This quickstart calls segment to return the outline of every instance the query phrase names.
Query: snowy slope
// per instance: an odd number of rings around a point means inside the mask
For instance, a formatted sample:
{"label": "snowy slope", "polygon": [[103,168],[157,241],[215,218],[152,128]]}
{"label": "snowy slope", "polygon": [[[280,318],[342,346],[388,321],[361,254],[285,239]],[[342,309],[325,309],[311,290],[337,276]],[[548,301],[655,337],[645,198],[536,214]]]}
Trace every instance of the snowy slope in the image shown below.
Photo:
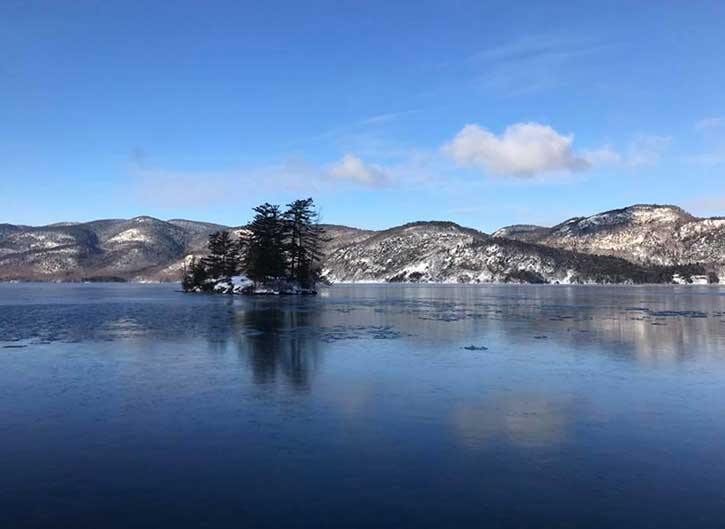
{"label": "snowy slope", "polygon": [[138,217],[130,220],[120,219],[101,220],[84,223],[61,223],[40,227],[16,227],[3,229],[5,236],[0,239],[0,279],[7,280],[13,279],[46,281],[69,280],[103,277],[114,277],[132,280],[178,280],[181,264],[186,254],[204,254],[208,234],[221,228],[217,225],[187,221],[167,222],[150,217]]}
{"label": "snowy slope", "polygon": [[[526,282],[667,282],[674,271],[656,267],[705,263],[682,271],[686,275],[713,271],[725,278],[725,218],[699,219],[674,206],[638,205],[591,216],[571,219],[551,228],[527,225],[518,225],[500,229],[493,236],[449,222],[418,222],[382,231],[371,231],[336,225],[322,225],[326,230],[324,273],[331,281]],[[184,260],[190,255],[205,255],[208,234],[226,227],[215,224],[179,219],[167,221],[144,216],[131,219],[108,219],[82,223],[62,223],[40,227],[0,224],[0,280],[29,280],[50,281],[116,277],[136,281],[178,281]]]}
{"label": "snowy slope", "polygon": [[494,238],[482,233],[450,223],[438,222],[419,222],[380,232],[363,241],[340,248],[327,257],[323,274],[333,282],[431,282],[454,283],[509,282],[589,283],[656,282],[662,281],[661,270],[653,270],[616,258],[579,254],[503,238]]}
{"label": "snowy slope", "polygon": [[725,271],[725,218],[697,218],[676,206],[636,205],[630,207],[606,212],[586,217],[573,218],[551,228],[520,232],[513,227],[503,228],[497,232],[504,237],[541,244],[552,247],[591,254],[618,256],[636,263],[663,265],[678,265],[692,263],[702,263],[716,271]]}

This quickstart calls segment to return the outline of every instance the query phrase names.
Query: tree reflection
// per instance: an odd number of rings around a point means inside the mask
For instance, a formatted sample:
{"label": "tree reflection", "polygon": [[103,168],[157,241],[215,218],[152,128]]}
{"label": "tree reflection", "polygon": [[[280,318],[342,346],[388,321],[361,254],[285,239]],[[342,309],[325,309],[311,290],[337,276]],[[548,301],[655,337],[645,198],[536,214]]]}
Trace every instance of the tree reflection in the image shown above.
{"label": "tree reflection", "polygon": [[281,373],[292,387],[299,390],[308,390],[311,376],[319,364],[320,354],[319,326],[320,318],[319,305],[307,300],[253,299],[237,315],[237,321],[243,338],[239,344],[240,354],[246,355],[251,366],[255,383],[260,384],[276,383]]}

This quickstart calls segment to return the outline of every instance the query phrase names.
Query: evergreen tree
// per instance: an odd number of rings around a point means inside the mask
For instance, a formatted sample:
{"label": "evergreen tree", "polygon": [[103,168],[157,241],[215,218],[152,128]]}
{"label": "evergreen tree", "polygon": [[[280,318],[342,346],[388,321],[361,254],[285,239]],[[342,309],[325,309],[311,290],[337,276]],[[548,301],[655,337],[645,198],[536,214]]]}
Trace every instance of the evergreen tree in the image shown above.
{"label": "evergreen tree", "polygon": [[254,208],[255,217],[236,241],[228,231],[219,231],[210,235],[208,246],[209,254],[200,260],[193,258],[189,264],[184,266],[182,284],[184,290],[211,290],[217,280],[230,278],[244,268],[248,277],[256,283],[273,282],[282,279],[293,281],[303,288],[312,288],[319,279],[324,231],[318,224],[318,215],[313,200],[308,198],[288,203],[286,211],[282,212],[279,206],[266,203]]}
{"label": "evergreen tree", "polygon": [[189,264],[185,261],[182,268],[182,276],[181,283],[182,289],[186,292],[190,291],[194,288],[193,277],[191,271],[195,260],[194,256]]}
{"label": "evergreen tree", "polygon": [[319,278],[319,263],[322,258],[321,244],[323,240],[324,231],[319,225],[318,220],[319,216],[314,206],[313,198],[308,198],[295,201],[287,205],[287,209],[284,214],[285,232],[286,264],[287,276],[304,288],[312,288]]}
{"label": "evergreen tree", "polygon": [[232,238],[229,232],[223,231],[223,246],[222,250],[224,255],[222,271],[223,277],[230,278],[238,274],[240,270],[240,262],[241,258],[240,249],[240,242]]}
{"label": "evergreen tree", "polygon": [[217,279],[222,278],[229,278],[237,274],[239,266],[239,249],[238,245],[232,238],[228,231],[224,230],[210,234],[208,246],[209,255],[202,260],[211,278]]}
{"label": "evergreen tree", "polygon": [[237,272],[240,273],[244,272],[246,275],[247,265],[247,251],[249,240],[247,230],[242,230],[239,234],[235,247],[236,255]]}
{"label": "evergreen tree", "polygon": [[182,287],[184,291],[190,291],[199,288],[208,291],[209,287],[206,282],[209,276],[206,267],[203,262],[203,260],[198,260],[193,256],[189,264],[184,264],[182,272]]}
{"label": "evergreen tree", "polygon": [[285,241],[285,226],[279,206],[266,203],[254,208],[256,215],[248,227],[249,234],[246,238],[244,260],[247,276],[255,282],[262,282],[281,278],[285,276],[286,266]]}

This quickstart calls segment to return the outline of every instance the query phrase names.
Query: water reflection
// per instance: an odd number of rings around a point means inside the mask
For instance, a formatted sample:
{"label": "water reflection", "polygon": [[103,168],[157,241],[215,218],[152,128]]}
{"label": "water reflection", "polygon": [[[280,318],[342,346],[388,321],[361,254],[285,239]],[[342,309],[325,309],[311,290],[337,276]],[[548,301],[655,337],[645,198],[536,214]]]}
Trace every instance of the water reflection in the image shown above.
{"label": "water reflection", "polygon": [[8,526],[21,526],[29,513],[37,513],[36,526],[52,526],[58,519],[73,527],[127,525],[128,512],[136,513],[149,527],[178,526],[323,527],[333,520],[343,527],[510,527],[631,527],[634,520],[647,527],[690,527],[698,519],[704,528],[721,526],[725,461],[721,456],[725,425],[721,411],[725,393],[725,299],[720,288],[615,288],[508,286],[336,286],[317,298],[251,298],[181,294],[164,285],[134,286],[0,285],[0,457],[5,465],[0,476],[0,506]]}
{"label": "water reflection", "polygon": [[314,331],[320,327],[320,314],[319,305],[280,302],[279,300],[253,300],[236,311],[236,326],[234,334],[237,338],[236,343],[240,355],[247,356],[253,372],[254,380],[257,384],[268,384],[274,382],[281,373],[296,389],[303,390],[309,387],[311,374],[317,369],[320,361],[320,339]]}
{"label": "water reflection", "polygon": [[21,346],[56,342],[73,343],[91,341],[205,339],[211,344],[234,344],[241,353],[250,355],[260,384],[282,372],[302,388],[308,383],[308,373],[328,345],[353,340],[380,340],[399,339],[426,347],[432,344],[497,347],[506,344],[588,350],[653,365],[695,358],[720,358],[725,348],[725,297],[719,288],[647,287],[415,286],[334,287],[317,299],[258,299],[182,295],[167,286],[102,287],[77,289],[64,285],[5,285],[0,292],[0,346]]}

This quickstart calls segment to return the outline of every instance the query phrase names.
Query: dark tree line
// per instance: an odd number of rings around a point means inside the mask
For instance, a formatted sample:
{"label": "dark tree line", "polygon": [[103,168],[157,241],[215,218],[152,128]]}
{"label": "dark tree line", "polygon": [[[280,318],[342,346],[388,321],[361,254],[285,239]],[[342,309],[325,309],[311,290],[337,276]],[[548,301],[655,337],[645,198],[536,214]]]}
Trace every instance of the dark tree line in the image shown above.
{"label": "dark tree line", "polygon": [[243,273],[257,285],[284,283],[311,290],[320,278],[320,262],[323,256],[321,247],[324,237],[324,231],[319,224],[319,217],[312,198],[293,201],[282,211],[280,206],[266,203],[254,208],[255,216],[237,240],[227,231],[215,232],[209,236],[208,255],[201,259],[194,258],[184,267],[182,281],[183,290],[212,290],[215,283]]}

